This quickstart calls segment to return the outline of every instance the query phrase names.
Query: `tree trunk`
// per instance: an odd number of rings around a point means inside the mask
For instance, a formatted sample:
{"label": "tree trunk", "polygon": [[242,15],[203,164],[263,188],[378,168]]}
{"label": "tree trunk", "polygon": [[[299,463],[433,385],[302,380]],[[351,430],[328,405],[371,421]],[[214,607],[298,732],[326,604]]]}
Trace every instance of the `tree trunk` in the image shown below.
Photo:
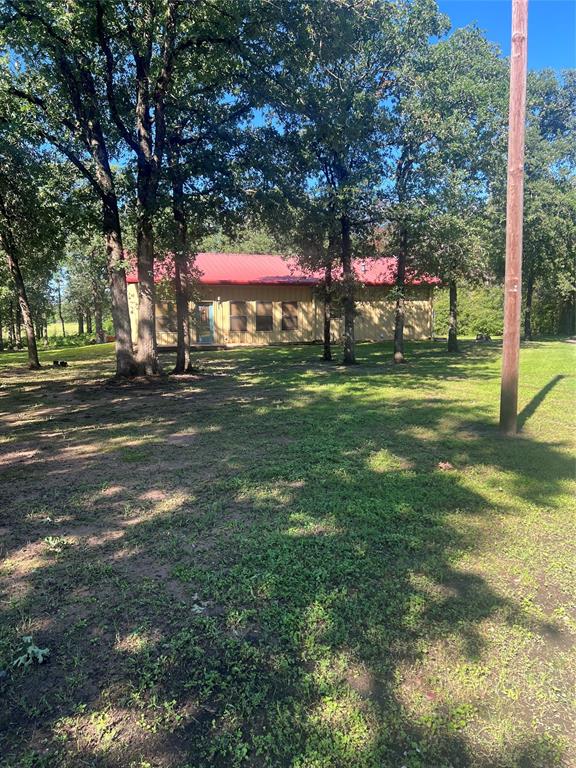
{"label": "tree trunk", "polygon": [[86,333],[88,334],[92,334],[93,329],[92,320],[92,315],[90,311],[91,310],[86,310]]}
{"label": "tree trunk", "polygon": [[19,350],[22,346],[22,316],[21,311],[18,303],[15,308],[15,313],[16,335],[16,345]]}
{"label": "tree trunk", "polygon": [[4,351],[3,327],[3,318],[0,312],[0,351]]}
{"label": "tree trunk", "polygon": [[449,284],[449,320],[448,343],[448,351],[451,353],[455,353],[459,351],[457,332],[457,285],[454,279],[450,279]]}
{"label": "tree trunk", "polygon": [[84,318],[83,314],[80,310],[77,315],[78,329],[78,335],[83,335],[84,333]]}
{"label": "tree trunk", "polygon": [[167,26],[169,30],[164,40],[166,56],[154,90],[150,88],[150,57],[143,56],[136,60],[136,107],[135,112],[137,136],[137,194],[138,210],[137,233],[137,251],[139,278],[138,345],[136,359],[139,372],[146,375],[156,375],[162,373],[158,359],[155,326],[154,243],[152,219],[156,209],[158,186],[166,136],[165,97],[171,78],[174,46],[174,13],[175,3],[168,3]]}
{"label": "tree trunk", "polygon": [[330,261],[325,265],[324,288],[324,314],[323,337],[323,360],[328,361],[332,361],[331,344],[331,313],[332,291],[332,262]]}
{"label": "tree trunk", "polygon": [[174,284],[176,303],[177,321],[177,352],[176,363],[172,373],[177,374],[188,372],[192,369],[190,354],[190,325],[186,273],[188,265],[188,243],[183,180],[179,163],[179,154],[177,142],[173,139],[169,142],[168,161],[172,192],[172,204],[173,216],[176,228],[176,238],[174,258],[175,264],[175,275]]}
{"label": "tree trunk", "polygon": [[397,263],[396,289],[397,291],[395,313],[394,344],[394,363],[405,363],[404,348],[405,297],[405,279],[408,250],[408,236],[406,228],[404,226],[401,232],[399,253]]}
{"label": "tree trunk", "polygon": [[533,277],[530,273],[527,278],[525,312],[524,315],[524,336],[526,340],[532,340],[532,323],[531,321],[534,285],[534,281]]}
{"label": "tree trunk", "polygon": [[137,242],[139,290],[138,337],[136,356],[136,364],[137,370],[140,375],[152,376],[161,373],[157,352],[155,329],[155,302],[153,236],[152,226],[148,217],[144,216],[138,225]]}
{"label": "tree trunk", "polygon": [[27,339],[28,361],[28,367],[31,369],[40,369],[40,365],[37,348],[33,322],[23,277],[20,269],[15,246],[8,238],[3,238],[2,245],[7,257],[8,268],[14,281],[18,297],[19,306],[24,323]]}
{"label": "tree trunk", "polygon": [[558,329],[559,333],[565,335],[572,336],[576,335],[576,292],[572,291],[563,301],[560,310]]}
{"label": "tree trunk", "polygon": [[94,301],[93,299],[94,307],[95,335],[98,343],[104,343],[105,340],[103,326],[102,309],[102,305],[100,300],[98,296],[97,289],[95,289],[94,294]]}
{"label": "tree trunk", "polygon": [[[135,374],[135,364],[132,346],[132,339],[126,280],[123,257],[122,233],[118,209],[118,202],[107,147],[98,115],[96,111],[86,128],[91,152],[95,165],[95,173],[102,204],[102,225],[107,257],[107,271],[111,297],[111,308],[115,339],[116,377],[129,377]],[[97,103],[96,90],[92,81],[89,77],[86,85],[95,105]]]}
{"label": "tree trunk", "polygon": [[185,276],[187,261],[179,254],[175,254],[175,278],[174,282],[176,298],[177,324],[177,351],[176,364],[172,372],[176,374],[190,372],[192,368],[190,353],[190,325],[188,305],[188,298],[185,283]]}
{"label": "tree trunk", "polygon": [[355,312],[354,281],[354,275],[352,267],[352,257],[351,226],[350,221],[347,215],[341,216],[341,232],[342,236],[341,257],[343,276],[344,300],[343,299],[344,319],[343,365],[351,365],[356,363],[355,350],[354,324]]}
{"label": "tree trunk", "polygon": [[132,348],[130,319],[127,294],[126,277],[123,265],[123,253],[120,224],[116,198],[114,194],[103,201],[103,227],[107,258],[107,268],[111,297],[112,316],[115,336],[116,371],[117,377],[128,377],[135,374],[135,366]]}
{"label": "tree trunk", "polygon": [[[152,42],[134,41],[138,51],[134,53],[135,85],[135,135],[125,126],[116,109],[111,109],[113,119],[121,135],[136,155],[137,201],[137,261],[139,282],[138,333],[138,344],[135,357],[136,372],[151,375],[160,373],[155,334],[154,245],[152,218],[156,210],[157,194],[166,135],[165,100],[171,81],[177,50],[175,42],[176,30],[177,2],[168,2],[165,11],[165,34],[157,42],[161,50],[162,64],[158,72],[152,65],[153,51]],[[98,3],[96,10],[96,32],[101,50],[106,60],[108,75],[106,90],[109,106],[113,108],[113,96],[117,87],[114,83],[113,45],[104,11],[104,4]],[[113,186],[108,154],[100,122],[87,123],[99,152],[99,183],[107,189],[117,203]],[[88,76],[87,80],[94,105],[98,104],[98,94],[92,78]],[[130,336],[123,337],[124,353],[127,360]],[[129,320],[121,332],[130,334]],[[125,323],[123,308],[121,319],[117,308],[116,315]],[[122,271],[124,294],[126,289],[125,275]],[[105,186],[100,179],[102,174],[107,177]],[[153,23],[154,12],[147,13]],[[118,298],[123,299],[118,283]],[[93,110],[98,115],[97,106]]]}
{"label": "tree trunk", "polygon": [[57,284],[57,300],[58,314],[60,321],[61,325],[62,335],[65,339],[66,335],[64,320],[62,312],[61,295],[61,290],[60,281]]}
{"label": "tree trunk", "polygon": [[8,325],[9,343],[10,348],[15,346],[15,337],[14,314],[14,308],[13,303],[11,300],[9,303]]}

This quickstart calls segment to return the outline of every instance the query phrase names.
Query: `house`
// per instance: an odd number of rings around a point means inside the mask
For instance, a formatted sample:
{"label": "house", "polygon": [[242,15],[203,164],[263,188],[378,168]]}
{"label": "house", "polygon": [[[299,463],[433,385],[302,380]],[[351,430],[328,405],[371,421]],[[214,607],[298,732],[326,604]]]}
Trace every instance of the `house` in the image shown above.
{"label": "house", "polygon": [[[321,341],[323,333],[322,275],[306,273],[294,262],[279,255],[234,253],[198,253],[194,264],[200,274],[198,302],[190,305],[192,337],[199,344],[231,346],[240,345],[259,345]],[[358,283],[356,292],[357,310],[355,329],[356,339],[379,341],[393,338],[394,322],[394,300],[390,295],[395,279],[395,258],[381,258],[375,260],[357,261],[355,266]],[[411,339],[431,338],[433,331],[433,287],[440,280],[427,276],[411,275],[408,281],[405,318],[405,336]],[[176,344],[176,310],[174,301],[165,300],[163,290],[155,308],[158,346],[172,346]],[[138,275],[134,272],[127,276],[129,303],[133,338],[136,342],[138,304]],[[333,319],[333,340],[338,342],[342,329],[342,320],[338,316]],[[166,271],[160,261],[155,282],[166,281]]]}

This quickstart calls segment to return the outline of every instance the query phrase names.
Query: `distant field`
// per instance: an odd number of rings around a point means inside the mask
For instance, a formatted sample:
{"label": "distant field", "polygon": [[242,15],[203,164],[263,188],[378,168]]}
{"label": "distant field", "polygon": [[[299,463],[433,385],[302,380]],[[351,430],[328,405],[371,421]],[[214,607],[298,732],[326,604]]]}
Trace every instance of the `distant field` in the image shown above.
{"label": "distant field", "polygon": [[[62,326],[59,321],[55,322],[48,323],[48,338],[62,336]],[[73,322],[65,321],[64,325],[65,329],[67,335],[76,335],[78,332],[78,326],[77,322]]]}
{"label": "distant field", "polygon": [[[60,321],[54,322],[48,324],[48,337],[50,338],[62,336],[62,327]],[[71,322],[66,320],[64,324],[67,337],[68,336],[74,336],[78,334],[78,325],[76,321]],[[104,323],[105,332],[111,334],[113,333],[112,324],[110,320],[106,320]],[[87,333],[86,324],[85,325],[85,333]],[[95,332],[93,325],[93,333]]]}
{"label": "distant field", "polygon": [[[358,345],[360,365],[347,369],[321,363],[317,346],[196,353],[197,375],[153,381],[113,382],[112,345],[55,350],[42,355],[69,360],[69,367],[27,372],[23,354],[0,355],[0,589],[0,697],[1,768],[575,768],[576,617],[576,523],[574,443],[575,344],[536,342],[523,346],[521,357],[520,436],[505,440],[497,432],[500,347],[465,343],[462,354],[449,357],[440,343],[408,344],[408,365],[393,366],[390,345]],[[44,663],[14,668],[29,636],[50,654]]]}

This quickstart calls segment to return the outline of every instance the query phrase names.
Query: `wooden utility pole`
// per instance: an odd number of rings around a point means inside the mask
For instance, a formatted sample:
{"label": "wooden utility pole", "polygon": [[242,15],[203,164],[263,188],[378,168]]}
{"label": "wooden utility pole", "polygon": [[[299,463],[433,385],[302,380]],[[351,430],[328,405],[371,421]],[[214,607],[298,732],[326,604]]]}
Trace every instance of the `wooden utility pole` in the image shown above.
{"label": "wooden utility pole", "polygon": [[519,363],[522,269],[523,201],[524,181],[524,147],[526,100],[527,54],[528,0],[512,0],[512,35],[510,72],[508,159],[506,229],[506,254],[503,349],[500,412],[500,430],[505,434],[515,434],[517,430],[518,375]]}

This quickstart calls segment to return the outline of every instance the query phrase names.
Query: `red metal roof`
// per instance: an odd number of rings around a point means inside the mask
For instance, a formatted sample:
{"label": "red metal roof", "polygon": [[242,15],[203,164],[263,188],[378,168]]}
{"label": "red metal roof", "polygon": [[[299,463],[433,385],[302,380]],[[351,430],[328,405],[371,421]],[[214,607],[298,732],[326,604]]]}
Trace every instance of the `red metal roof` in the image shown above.
{"label": "red metal roof", "polygon": [[[262,254],[201,252],[195,256],[194,267],[200,274],[200,284],[234,284],[241,285],[260,284],[279,285],[283,284],[300,285],[316,285],[323,279],[320,273],[305,273],[294,260],[279,255]],[[396,259],[392,257],[383,257],[378,259],[355,260],[354,266],[357,279],[367,285],[393,285],[395,281]],[[155,282],[172,277],[173,261],[168,255],[162,260],[155,260]],[[414,285],[425,284],[436,284],[441,281],[433,276],[412,274],[407,276],[406,283]],[[137,271],[135,267],[127,276],[127,282],[138,283]],[[342,275],[339,269],[334,275],[336,279]]]}

